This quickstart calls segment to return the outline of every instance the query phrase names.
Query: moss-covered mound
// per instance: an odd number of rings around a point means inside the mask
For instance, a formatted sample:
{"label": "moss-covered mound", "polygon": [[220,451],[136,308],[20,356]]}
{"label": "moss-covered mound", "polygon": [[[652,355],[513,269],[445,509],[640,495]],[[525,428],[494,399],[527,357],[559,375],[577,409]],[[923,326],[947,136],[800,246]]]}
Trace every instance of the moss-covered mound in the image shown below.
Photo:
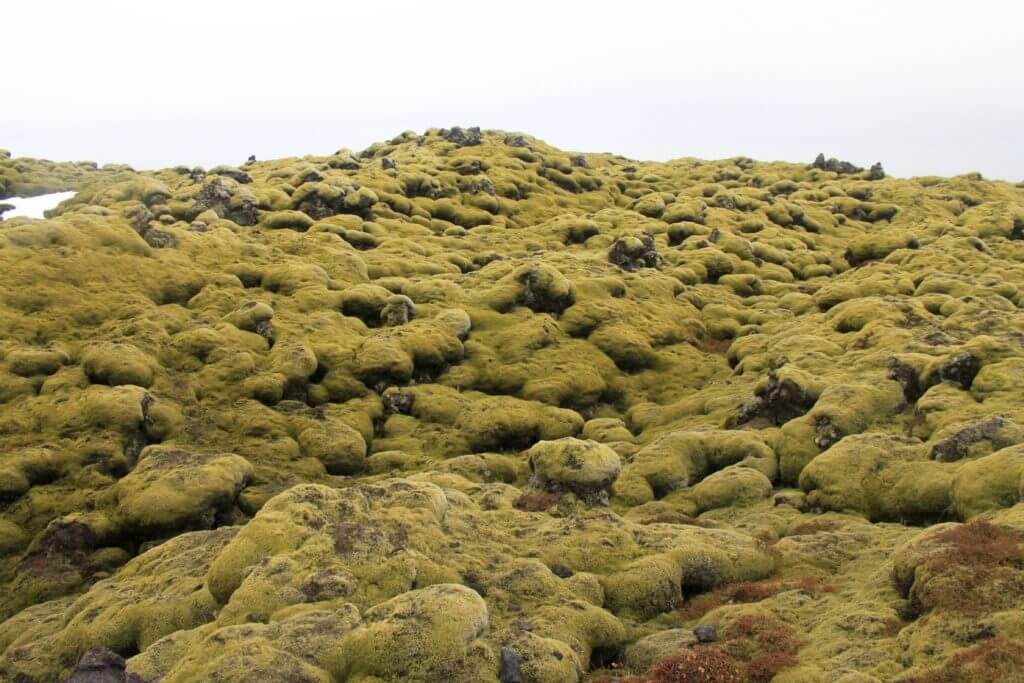
{"label": "moss-covered mound", "polygon": [[574,683],[581,680],[798,682],[1024,681],[1024,399],[1024,188],[975,176],[900,179],[823,156],[807,165],[735,159],[639,162],[607,154],[569,154],[523,134],[455,128],[404,134],[360,152],[148,172],[0,156],[0,197],[76,189],[46,220],[15,218],[0,222],[0,671],[4,681],[229,681]]}

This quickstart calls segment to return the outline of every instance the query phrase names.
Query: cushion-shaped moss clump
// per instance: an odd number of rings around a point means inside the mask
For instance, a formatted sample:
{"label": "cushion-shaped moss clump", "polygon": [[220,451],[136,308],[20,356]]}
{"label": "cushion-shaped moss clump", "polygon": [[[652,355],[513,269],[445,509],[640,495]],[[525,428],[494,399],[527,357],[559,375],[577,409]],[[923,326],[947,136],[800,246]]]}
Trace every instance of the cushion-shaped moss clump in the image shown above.
{"label": "cushion-shaped moss clump", "polygon": [[346,424],[336,421],[331,421],[323,424],[307,428],[298,435],[298,441],[304,455],[315,458],[323,463],[329,474],[353,474],[362,470],[365,465],[367,447],[362,435],[356,430]]}
{"label": "cushion-shaped moss clump", "polygon": [[415,378],[423,379],[436,376],[448,366],[461,360],[464,354],[463,341],[457,336],[458,328],[447,316],[434,319],[422,319],[395,326],[385,327],[365,339],[355,351],[352,361],[353,373],[367,385],[383,388],[391,384],[404,384]]}
{"label": "cushion-shaped moss clump", "polygon": [[409,297],[400,294],[396,294],[387,298],[380,312],[381,321],[387,326],[392,327],[406,324],[412,319],[415,314],[415,304]]}
{"label": "cushion-shaped moss clump", "polygon": [[[440,488],[429,483],[389,480],[378,484],[365,484],[339,491],[325,486],[306,484],[293,487],[269,500],[240,535],[211,565],[209,576],[210,590],[222,604],[227,604],[244,581],[264,581],[260,576],[249,578],[255,567],[271,556],[292,556],[303,562],[318,561],[320,568],[328,568],[347,558],[350,562],[368,562],[367,571],[378,570],[382,561],[415,538],[418,544],[436,542],[438,537],[437,525],[445,514],[448,502]],[[292,571],[282,578],[300,585],[306,577]],[[265,596],[255,591],[247,591],[238,598],[266,600]]]}
{"label": "cushion-shaped moss clump", "polygon": [[952,505],[958,516],[965,521],[972,519],[980,514],[1014,506],[1024,499],[1024,447],[1019,445],[1000,450],[992,454],[966,463],[956,472],[951,489]]}
{"label": "cushion-shaped moss clump", "polygon": [[616,614],[646,619],[679,607],[686,595],[703,592],[723,583],[758,580],[767,577],[776,569],[776,557],[761,543],[735,531],[682,527],[673,535],[672,548],[637,559],[601,580],[606,596],[606,608]]}
{"label": "cushion-shaped moss clump", "polygon": [[638,504],[662,497],[681,487],[693,484],[710,473],[734,464],[740,464],[757,469],[771,481],[778,475],[778,462],[774,451],[755,433],[744,431],[717,430],[697,431],[682,430],[665,434],[642,448],[625,467],[615,487],[615,495],[623,500]]}
{"label": "cushion-shaped moss clump", "polygon": [[772,490],[772,482],[763,473],[751,468],[732,466],[711,474],[693,488],[693,496],[700,512],[724,507],[749,505],[769,497]]}
{"label": "cushion-shaped moss clump", "polygon": [[13,374],[25,377],[41,375],[50,375],[58,371],[61,367],[69,362],[68,355],[59,349],[31,348],[17,349],[9,354],[6,359],[9,369]]}
{"label": "cushion-shaped moss clump", "polygon": [[472,402],[460,412],[455,425],[467,442],[469,449],[473,452],[519,450],[530,446],[542,439],[552,440],[575,435],[581,430],[584,422],[581,416],[574,411],[547,406],[542,404],[506,396],[490,396]]}
{"label": "cushion-shaped moss clump", "polygon": [[608,446],[592,441],[568,437],[552,441],[542,441],[531,447],[527,453],[529,465],[534,478],[540,487],[553,491],[568,490],[589,501],[607,501],[609,492],[622,467],[620,456]]}
{"label": "cushion-shaped moss clump", "polygon": [[40,448],[26,448],[6,454],[0,465],[0,499],[11,500],[29,491],[34,484],[46,482],[57,478],[64,469],[66,460],[50,449]]}
{"label": "cushion-shaped moss clump", "polygon": [[352,605],[313,604],[291,611],[286,611],[269,623],[251,624],[218,628],[207,627],[172,634],[128,662],[128,671],[147,680],[157,679],[173,683],[201,680],[231,681],[241,683],[245,681],[283,679],[297,683],[328,683],[343,677],[348,660],[345,656],[345,637],[360,624],[360,612]]}
{"label": "cushion-shaped moss clump", "polygon": [[351,657],[348,680],[383,681],[426,680],[437,675],[444,680],[468,683],[493,679],[496,666],[494,650],[479,640],[489,625],[487,605],[475,591],[458,584],[440,584],[408,592],[373,607],[363,614],[365,626],[351,634],[346,645]]}
{"label": "cushion-shaped moss clump", "polygon": [[215,530],[181,534],[153,548],[127,563],[113,576],[97,583],[87,592],[76,598],[44,602],[23,613],[24,619],[7,621],[0,626],[0,646],[6,649],[0,661],[0,676],[7,680],[61,680],[82,653],[96,645],[120,652],[140,652],[170,633],[199,626],[212,618],[217,606],[204,587],[204,576],[211,560],[238,531],[233,526]]}
{"label": "cushion-shaped moss clump", "polygon": [[263,301],[248,302],[226,316],[226,321],[242,330],[252,332],[260,332],[266,330],[267,326],[274,315],[273,307]]}
{"label": "cushion-shaped moss clump", "polygon": [[191,528],[208,528],[213,525],[216,514],[229,509],[252,474],[252,467],[245,459],[233,454],[199,454],[168,446],[150,446],[143,450],[138,463],[131,473],[119,481],[116,487],[117,511],[126,526],[137,533],[154,534]]}
{"label": "cushion-shaped moss clump", "polygon": [[261,217],[261,223],[266,227],[272,229],[289,229],[304,232],[310,228],[315,221],[302,211],[290,210],[284,210],[282,211],[268,212]]}
{"label": "cushion-shaped moss clump", "polygon": [[658,253],[653,234],[642,232],[632,234],[628,234],[618,237],[609,249],[608,256],[609,261],[624,270],[629,272],[638,270],[642,268],[658,268],[663,261],[662,256]]}
{"label": "cushion-shaped moss clump", "polygon": [[574,289],[570,281],[556,269],[546,265],[536,264],[519,269],[514,277],[521,283],[522,287],[516,302],[536,312],[553,313],[560,313],[566,308],[572,305],[575,300]]}
{"label": "cushion-shaped moss clump", "polygon": [[154,360],[135,346],[125,343],[111,342],[97,345],[87,350],[82,359],[82,367],[90,381],[97,384],[106,384],[110,386],[127,385],[135,385],[149,388],[154,382]]}
{"label": "cushion-shaped moss clump", "polygon": [[950,505],[950,495],[953,473],[950,468],[928,459],[920,444],[910,439],[880,434],[862,434],[847,437],[811,461],[800,474],[800,486],[807,493],[809,505],[829,510],[856,512],[873,521],[926,521],[939,519]]}
{"label": "cushion-shaped moss clump", "polygon": [[665,211],[666,207],[664,198],[659,193],[653,193],[640,198],[636,201],[632,209],[645,216],[653,218],[660,218]]}

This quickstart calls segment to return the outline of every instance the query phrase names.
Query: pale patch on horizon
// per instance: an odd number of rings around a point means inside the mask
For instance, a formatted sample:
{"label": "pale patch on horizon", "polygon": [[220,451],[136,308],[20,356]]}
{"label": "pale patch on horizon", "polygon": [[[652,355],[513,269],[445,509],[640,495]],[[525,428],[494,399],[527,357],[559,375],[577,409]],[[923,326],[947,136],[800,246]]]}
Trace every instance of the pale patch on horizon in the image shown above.
{"label": "pale patch on horizon", "polygon": [[1,213],[4,220],[18,217],[25,217],[39,219],[45,218],[44,212],[54,208],[61,202],[71,198],[77,193],[73,191],[46,194],[32,197],[16,197],[0,200],[0,204],[10,204],[16,208]]}

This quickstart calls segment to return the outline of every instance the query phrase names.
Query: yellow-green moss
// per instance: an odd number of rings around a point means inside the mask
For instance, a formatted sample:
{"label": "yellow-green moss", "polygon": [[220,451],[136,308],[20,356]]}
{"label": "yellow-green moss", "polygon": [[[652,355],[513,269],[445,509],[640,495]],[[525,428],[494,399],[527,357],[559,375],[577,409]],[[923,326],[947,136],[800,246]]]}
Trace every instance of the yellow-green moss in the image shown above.
{"label": "yellow-green moss", "polygon": [[[135,170],[0,157],[0,194],[79,189],[45,220],[14,218],[0,227],[0,614],[0,679],[61,681],[85,647],[105,646],[130,657],[129,670],[166,681],[275,679],[323,681],[470,680],[575,681],[602,665],[647,667],[655,657],[689,645],[694,613],[723,630],[764,618],[789,624],[803,644],[784,681],[898,680],[920,675],[970,647],[971,633],[1020,640],[1019,614],[998,596],[1016,596],[1004,566],[1005,591],[982,592],[977,616],[936,608],[915,620],[916,601],[955,581],[902,545],[946,519],[1023,529],[1019,457],[1024,413],[1020,406],[1023,203],[1019,187],[978,177],[904,179],[747,159],[638,162],[607,154],[569,154],[524,134],[451,127],[403,134],[361,152],[250,162],[240,167]],[[712,604],[729,596],[755,596],[754,603]],[[908,574],[919,574],[921,590],[904,589]],[[758,640],[730,644],[747,655]]]}

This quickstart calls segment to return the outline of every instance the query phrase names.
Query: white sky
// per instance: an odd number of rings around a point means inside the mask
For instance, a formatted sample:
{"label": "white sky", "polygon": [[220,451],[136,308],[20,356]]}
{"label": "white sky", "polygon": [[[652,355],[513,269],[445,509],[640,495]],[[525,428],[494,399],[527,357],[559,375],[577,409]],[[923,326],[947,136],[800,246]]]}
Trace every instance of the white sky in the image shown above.
{"label": "white sky", "polygon": [[735,156],[808,162],[820,151],[864,165],[880,160],[895,176],[973,172],[1018,181],[1024,177],[1024,4],[1018,0],[713,1],[518,1],[502,3],[447,1],[228,2],[181,0],[158,2],[6,2],[1,9],[0,144],[16,155],[126,162],[142,168],[187,164],[241,163],[250,153],[265,158],[359,149],[408,129],[461,125],[524,131],[568,150],[614,152],[641,159]]}

